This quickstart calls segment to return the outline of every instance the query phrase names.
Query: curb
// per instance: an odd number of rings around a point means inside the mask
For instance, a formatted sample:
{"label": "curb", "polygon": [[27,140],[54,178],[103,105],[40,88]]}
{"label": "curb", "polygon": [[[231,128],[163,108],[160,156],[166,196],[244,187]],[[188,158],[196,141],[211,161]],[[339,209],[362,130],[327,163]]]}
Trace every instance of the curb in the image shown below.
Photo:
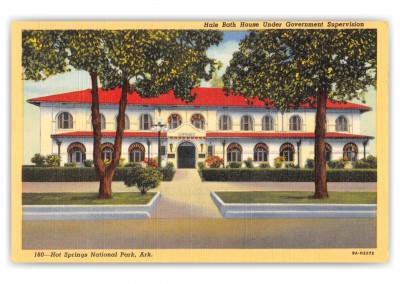
{"label": "curb", "polygon": [[271,204],[246,204],[240,203],[228,204],[222,201],[222,200],[215,192],[211,192],[211,197],[224,218],[376,218],[376,204]]}
{"label": "curb", "polygon": [[158,204],[161,198],[161,195],[158,191],[156,194],[148,204],[144,205],[23,205],[23,221],[38,220],[111,220],[134,219],[143,219],[150,218],[150,213]]}

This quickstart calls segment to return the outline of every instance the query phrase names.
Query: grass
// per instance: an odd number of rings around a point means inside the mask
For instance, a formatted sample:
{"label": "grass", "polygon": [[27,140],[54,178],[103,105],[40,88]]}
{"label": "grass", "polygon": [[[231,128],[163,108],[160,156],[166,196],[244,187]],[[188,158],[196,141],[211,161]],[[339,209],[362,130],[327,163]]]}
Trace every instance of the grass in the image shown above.
{"label": "grass", "polygon": [[153,198],[156,193],[152,192],[149,192],[144,195],[141,195],[140,192],[125,192],[121,193],[113,193],[113,199],[97,199],[98,193],[22,193],[22,204],[25,205],[146,205]]}
{"label": "grass", "polygon": [[376,192],[329,192],[329,199],[320,200],[312,198],[313,193],[309,192],[276,192],[254,191],[249,192],[215,192],[225,203],[299,203],[322,204],[376,204]]}

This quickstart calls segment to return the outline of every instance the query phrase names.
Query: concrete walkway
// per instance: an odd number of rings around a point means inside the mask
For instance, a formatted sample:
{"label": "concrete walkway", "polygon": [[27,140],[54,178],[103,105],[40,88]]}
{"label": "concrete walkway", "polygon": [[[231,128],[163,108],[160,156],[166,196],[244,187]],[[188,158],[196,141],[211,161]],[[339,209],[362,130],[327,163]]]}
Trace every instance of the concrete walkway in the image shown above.
{"label": "concrete walkway", "polygon": [[174,178],[172,182],[164,182],[160,189],[162,198],[156,208],[151,215],[152,218],[184,219],[203,218],[222,218],[222,217],[214,203],[210,197],[210,189],[202,183],[197,170],[191,169],[178,169],[175,174]]}

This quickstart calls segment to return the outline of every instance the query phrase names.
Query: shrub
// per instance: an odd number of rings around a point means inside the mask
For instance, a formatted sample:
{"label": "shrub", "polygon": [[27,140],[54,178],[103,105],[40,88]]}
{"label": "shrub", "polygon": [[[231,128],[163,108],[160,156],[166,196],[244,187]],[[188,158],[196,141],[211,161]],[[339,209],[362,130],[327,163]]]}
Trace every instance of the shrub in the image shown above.
{"label": "shrub", "polygon": [[285,168],[290,169],[296,169],[300,167],[298,166],[293,163],[286,163],[285,166]]}
{"label": "shrub", "polygon": [[206,164],[203,162],[198,162],[197,164],[199,169],[201,170],[205,168]]}
{"label": "shrub", "polygon": [[61,158],[57,155],[47,155],[45,159],[46,166],[51,167],[59,167],[61,162]]}
{"label": "shrub", "polygon": [[[249,169],[245,168],[241,169],[234,169],[231,168],[227,169],[202,169],[202,178],[206,181],[236,181],[251,182],[264,181],[287,182],[314,182],[314,171],[310,169],[274,169],[276,168],[264,169],[257,168]],[[354,169],[349,169],[343,170],[327,170],[327,178],[328,182],[377,182],[377,171],[373,169],[362,170]]]}
{"label": "shrub", "polygon": [[352,163],[353,167],[354,168],[361,169],[365,169],[370,168],[370,164],[363,159],[361,159],[356,161]]}
{"label": "shrub", "polygon": [[137,184],[139,172],[143,170],[143,168],[140,164],[136,163],[136,165],[131,167],[130,168],[126,174],[126,177],[124,181],[124,184],[129,187],[134,186]]}
{"label": "shrub", "polygon": [[263,162],[259,164],[259,168],[270,168],[271,167],[269,163],[270,162]]}
{"label": "shrub", "polygon": [[253,161],[254,160],[250,157],[248,157],[247,160],[244,161],[246,167],[249,168],[254,168]]}
{"label": "shrub", "polygon": [[277,168],[281,168],[283,165],[285,161],[285,157],[281,156],[277,157],[274,160],[274,167]]}
{"label": "shrub", "polygon": [[232,168],[241,168],[242,166],[242,162],[238,161],[233,161],[229,163],[229,167]]}
{"label": "shrub", "polygon": [[224,162],[224,161],[221,157],[217,156],[211,156],[213,155],[209,156],[205,159],[205,163],[211,168],[219,168]]}
{"label": "shrub", "polygon": [[377,167],[377,158],[374,156],[370,155],[366,158],[366,162],[370,164],[370,168],[376,169]]}
{"label": "shrub", "polygon": [[83,162],[84,166],[85,167],[93,167],[94,164],[93,160],[86,160]]}
{"label": "shrub", "polygon": [[144,163],[150,167],[155,168],[159,167],[158,166],[158,164],[156,160],[157,159],[152,158],[145,158],[143,161]]}
{"label": "shrub", "polygon": [[315,167],[315,163],[314,159],[307,159],[306,161],[305,168],[312,169]]}
{"label": "shrub", "polygon": [[45,165],[45,156],[41,155],[40,153],[36,153],[31,159],[31,162],[35,164],[36,166],[41,167]]}
{"label": "shrub", "polygon": [[127,163],[123,166],[126,168],[143,168],[142,164],[139,162],[130,162],[128,163]]}
{"label": "shrub", "polygon": [[72,163],[66,163],[65,162],[64,167],[76,167],[76,163],[74,162],[70,162]]}
{"label": "shrub", "polygon": [[327,162],[328,167],[332,169],[344,169],[345,167],[348,163],[348,159],[346,158],[341,158],[337,160],[332,160]]}
{"label": "shrub", "polygon": [[159,186],[160,182],[162,179],[162,175],[158,170],[153,168],[154,167],[147,167],[138,171],[137,176],[137,180],[136,185],[139,190],[142,194],[146,194],[147,191],[153,188],[155,188]]}
{"label": "shrub", "polygon": [[162,181],[172,181],[173,177],[174,177],[175,171],[173,167],[166,167],[168,166],[161,168],[160,171],[162,175]]}
{"label": "shrub", "polygon": [[174,168],[174,163],[172,162],[167,162],[165,168],[172,169]]}
{"label": "shrub", "polygon": [[371,155],[370,155],[365,159],[361,159],[354,162],[353,163],[353,168],[371,168],[376,169],[377,167],[377,158]]}
{"label": "shrub", "polygon": [[[84,167],[56,167],[52,168],[46,167],[39,167],[34,166],[30,167],[22,167],[22,181],[25,182],[92,182],[90,181],[97,182],[100,180],[99,179],[94,168]],[[122,167],[124,168],[117,168],[113,177],[113,181],[125,181],[127,172],[129,171],[129,168]]]}

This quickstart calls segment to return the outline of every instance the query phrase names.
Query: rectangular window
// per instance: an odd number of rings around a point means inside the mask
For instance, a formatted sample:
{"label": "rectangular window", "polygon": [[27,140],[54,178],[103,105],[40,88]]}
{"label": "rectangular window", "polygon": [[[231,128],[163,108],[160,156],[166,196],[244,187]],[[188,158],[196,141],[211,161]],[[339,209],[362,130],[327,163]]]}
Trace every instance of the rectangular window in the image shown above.
{"label": "rectangular window", "polygon": [[76,152],[75,162],[77,163],[81,163],[81,152]]}
{"label": "rectangular window", "polygon": [[161,156],[165,156],[166,154],[166,146],[162,145],[161,148]]}

